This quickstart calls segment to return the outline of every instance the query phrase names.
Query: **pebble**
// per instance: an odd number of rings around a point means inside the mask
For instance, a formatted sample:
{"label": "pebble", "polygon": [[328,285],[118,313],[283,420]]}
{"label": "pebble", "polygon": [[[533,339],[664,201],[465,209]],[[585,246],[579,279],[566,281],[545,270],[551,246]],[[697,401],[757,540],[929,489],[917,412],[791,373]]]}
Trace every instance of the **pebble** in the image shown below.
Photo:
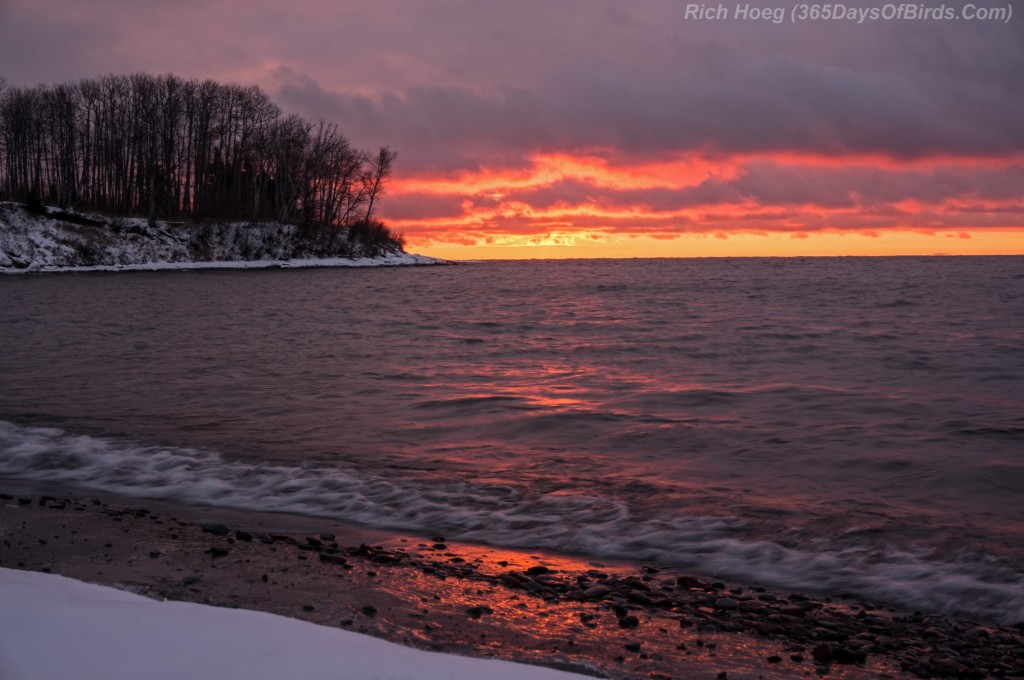
{"label": "pebble", "polygon": [[206,523],[199,526],[205,532],[220,536],[226,535],[230,532],[229,528],[222,524]]}
{"label": "pebble", "polygon": [[652,600],[643,593],[635,591],[628,591],[626,595],[627,599],[631,602],[643,605],[650,605]]}
{"label": "pebble", "polygon": [[611,587],[601,585],[597,585],[586,589],[583,591],[583,595],[590,599],[598,600],[603,598],[611,592]]}
{"label": "pebble", "polygon": [[635,628],[639,626],[639,619],[634,615],[627,615],[618,619],[618,624],[620,628],[628,629]]}
{"label": "pebble", "polygon": [[820,664],[831,662],[833,653],[832,645],[828,643],[821,643],[814,647],[812,651],[812,656],[815,661]]}

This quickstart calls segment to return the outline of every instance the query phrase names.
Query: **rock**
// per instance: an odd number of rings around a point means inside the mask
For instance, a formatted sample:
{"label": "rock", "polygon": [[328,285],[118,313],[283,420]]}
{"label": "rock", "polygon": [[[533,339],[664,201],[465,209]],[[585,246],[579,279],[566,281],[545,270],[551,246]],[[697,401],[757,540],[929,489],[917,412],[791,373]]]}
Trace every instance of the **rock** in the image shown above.
{"label": "rock", "polygon": [[639,619],[634,615],[627,615],[618,619],[618,624],[620,628],[628,629],[635,628],[639,626]]}
{"label": "rock", "polygon": [[540,584],[533,581],[526,581],[521,583],[521,587],[531,593],[536,594],[544,590],[544,587]]}
{"label": "rock", "polygon": [[485,605],[476,605],[478,606],[473,606],[467,609],[467,614],[470,618],[477,619],[486,614],[492,614],[493,610],[489,607]]}
{"label": "rock", "polygon": [[704,585],[700,581],[695,578],[687,576],[681,576],[677,578],[677,584],[680,588],[689,589],[703,589]]}
{"label": "rock", "polygon": [[550,573],[550,569],[544,566],[540,565],[529,567],[526,571],[527,574],[533,576]]}
{"label": "rock", "polygon": [[205,552],[215,558],[223,557],[229,554],[229,549],[219,546],[210,546]]}
{"label": "rock", "polygon": [[253,538],[253,535],[241,530],[237,530],[235,533],[235,538],[242,541],[247,542],[251,542]]}
{"label": "rock", "polygon": [[362,613],[367,616],[372,617],[376,616],[378,610],[372,605],[366,605],[361,608]]}
{"label": "rock", "polygon": [[738,601],[732,598],[726,597],[715,599],[714,606],[715,609],[728,610],[735,610],[738,606]]}
{"label": "rock", "polygon": [[637,642],[632,642],[625,644],[625,650],[632,652],[639,652],[641,648],[641,643]]}
{"label": "rock", "polygon": [[597,585],[598,586],[593,586],[584,590],[583,594],[587,599],[598,600],[602,599],[610,593],[612,589],[607,586]]}
{"label": "rock", "polygon": [[772,655],[774,656],[770,656],[766,659],[769,664],[774,664],[779,663],[783,660],[782,659],[781,657],[777,655]]}
{"label": "rock", "polygon": [[832,660],[840,664],[848,664],[863,663],[866,659],[866,653],[861,650],[856,650],[840,645],[835,645],[832,650]]}
{"label": "rock", "polygon": [[205,532],[220,536],[226,535],[230,532],[229,528],[222,524],[206,523],[199,526]]}
{"label": "rock", "polygon": [[636,591],[628,591],[626,594],[627,599],[632,602],[643,605],[651,605],[651,600],[644,593]]}
{"label": "rock", "polygon": [[812,656],[816,663],[825,664],[831,662],[833,654],[833,648],[831,644],[827,643],[822,643],[817,645],[816,645],[812,651]]}
{"label": "rock", "polygon": [[348,562],[346,558],[340,555],[334,555],[323,553],[319,553],[319,557],[320,561],[327,563],[339,565],[346,565]]}
{"label": "rock", "polygon": [[794,605],[789,605],[778,608],[779,613],[788,616],[800,618],[804,617],[806,613],[802,607]]}
{"label": "rock", "polygon": [[268,536],[271,541],[276,542],[285,543],[291,545],[298,545],[298,541],[292,537],[287,535],[279,534],[269,534]]}

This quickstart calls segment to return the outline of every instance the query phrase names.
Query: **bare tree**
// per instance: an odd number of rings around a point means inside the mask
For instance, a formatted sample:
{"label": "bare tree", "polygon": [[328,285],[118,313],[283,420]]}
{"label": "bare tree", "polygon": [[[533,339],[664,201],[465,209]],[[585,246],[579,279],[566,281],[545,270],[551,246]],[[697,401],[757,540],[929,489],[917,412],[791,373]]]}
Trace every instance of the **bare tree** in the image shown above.
{"label": "bare tree", "polygon": [[393,163],[397,156],[397,152],[393,152],[386,146],[380,148],[376,157],[371,163],[370,171],[367,176],[367,206],[364,221],[369,223],[372,218],[376,200],[382,194],[386,180],[390,178]]}
{"label": "bare tree", "polygon": [[384,146],[374,156],[352,147],[335,124],[321,121],[314,124],[297,115],[284,116],[261,88],[138,73],[128,76],[110,76],[53,86],[11,87],[0,78],[0,192],[14,200],[34,200],[128,215],[145,215],[152,220],[181,217],[256,220],[270,218],[304,225],[336,242],[340,229],[349,231],[349,241],[400,243],[373,215],[391,173],[396,154]]}

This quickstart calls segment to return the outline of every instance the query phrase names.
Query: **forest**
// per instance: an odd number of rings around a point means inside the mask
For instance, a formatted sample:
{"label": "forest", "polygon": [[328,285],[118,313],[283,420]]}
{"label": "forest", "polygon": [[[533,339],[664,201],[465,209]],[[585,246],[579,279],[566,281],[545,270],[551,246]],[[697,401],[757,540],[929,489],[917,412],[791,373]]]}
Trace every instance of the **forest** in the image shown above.
{"label": "forest", "polygon": [[180,220],[198,224],[219,221],[277,222],[301,226],[301,232],[322,238],[326,230],[364,244],[403,245],[403,240],[374,217],[397,155],[386,146],[373,153],[354,148],[333,122],[312,122],[296,114],[285,115],[260,87],[184,79],[173,75],[140,75],[111,75],[70,83],[24,87],[9,86],[0,77],[0,200],[159,220]]}

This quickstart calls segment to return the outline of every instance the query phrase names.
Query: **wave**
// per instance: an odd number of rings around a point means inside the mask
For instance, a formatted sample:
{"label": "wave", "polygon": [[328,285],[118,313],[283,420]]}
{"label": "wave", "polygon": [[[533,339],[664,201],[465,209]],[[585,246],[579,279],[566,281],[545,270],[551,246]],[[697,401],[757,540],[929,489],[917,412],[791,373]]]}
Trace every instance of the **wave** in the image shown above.
{"label": "wave", "polygon": [[972,553],[944,559],[924,550],[916,551],[874,543],[851,547],[847,534],[842,545],[822,537],[797,548],[755,535],[746,523],[736,518],[668,513],[649,518],[635,517],[626,500],[562,491],[536,493],[521,485],[478,483],[426,474],[391,478],[358,470],[312,465],[271,465],[229,460],[214,452],[187,448],[155,446],[68,433],[56,428],[24,427],[0,421],[0,475],[65,483],[87,489],[194,504],[327,517],[388,529],[444,533],[451,538],[517,548],[545,548],[600,558],[661,563],[717,577],[811,592],[848,594],[870,602],[1007,624],[1024,622],[1024,574],[998,558]]}

